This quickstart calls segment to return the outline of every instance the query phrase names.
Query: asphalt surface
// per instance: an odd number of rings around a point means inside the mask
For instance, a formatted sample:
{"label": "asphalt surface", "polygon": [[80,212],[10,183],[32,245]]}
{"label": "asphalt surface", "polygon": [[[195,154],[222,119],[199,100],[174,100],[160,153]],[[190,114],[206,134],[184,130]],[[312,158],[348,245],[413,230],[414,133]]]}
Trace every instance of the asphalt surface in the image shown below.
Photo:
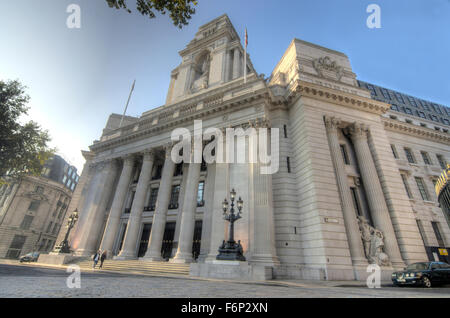
{"label": "asphalt surface", "polygon": [[14,265],[0,264],[0,298],[20,298],[39,297],[62,298],[86,297],[93,298],[124,298],[137,297],[168,298],[176,297],[185,298],[197,297],[202,298],[211,298],[215,297],[226,298],[321,298],[326,297],[363,298],[372,297],[393,298],[428,297],[436,298],[441,297],[450,298],[450,286],[438,287],[427,289],[420,287],[396,287],[384,284],[379,289],[369,289],[360,282],[340,282],[282,281],[272,281],[265,283],[244,283],[228,281],[134,275],[103,272],[82,272],[80,278],[80,288],[69,288],[67,284],[70,275],[66,270],[38,267],[31,265]]}

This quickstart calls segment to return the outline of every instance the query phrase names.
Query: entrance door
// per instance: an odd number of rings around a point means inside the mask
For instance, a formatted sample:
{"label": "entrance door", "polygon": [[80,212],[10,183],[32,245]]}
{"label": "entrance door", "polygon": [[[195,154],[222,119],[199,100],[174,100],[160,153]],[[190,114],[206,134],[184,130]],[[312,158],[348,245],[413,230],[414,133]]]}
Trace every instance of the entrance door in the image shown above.
{"label": "entrance door", "polygon": [[200,253],[201,240],[202,226],[202,221],[196,221],[195,224],[194,234],[193,241],[193,245],[192,250],[194,260],[195,259],[197,259]]}
{"label": "entrance door", "polygon": [[166,223],[165,230],[163,238],[161,253],[162,257],[165,259],[169,259],[171,256],[175,231],[175,227],[176,223],[174,222],[168,222],[170,223]]}
{"label": "entrance door", "polygon": [[152,225],[151,223],[149,224],[144,224],[140,242],[139,247],[138,253],[138,257],[143,257],[145,254],[147,250],[149,239]]}

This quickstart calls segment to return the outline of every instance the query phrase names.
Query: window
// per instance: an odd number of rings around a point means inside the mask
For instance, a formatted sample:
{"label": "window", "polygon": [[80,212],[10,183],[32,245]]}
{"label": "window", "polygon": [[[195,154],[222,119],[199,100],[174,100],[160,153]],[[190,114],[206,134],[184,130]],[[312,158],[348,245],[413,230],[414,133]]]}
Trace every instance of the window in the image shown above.
{"label": "window", "polygon": [[391,144],[391,149],[395,159],[398,159],[398,156],[395,146]]}
{"label": "window", "polygon": [[440,165],[442,169],[446,169],[446,161],[442,155],[438,154],[436,156]]}
{"label": "window", "polygon": [[26,236],[16,235],[15,235],[6,255],[6,258],[17,258],[19,257],[23,246],[27,238]]}
{"label": "window", "polygon": [[425,237],[424,232],[425,234],[422,223],[420,220],[416,219],[416,221],[419,231],[420,234],[423,242],[425,247],[426,244]]}
{"label": "window", "polygon": [[287,125],[283,125],[284,133],[284,137],[287,138]]}
{"label": "window", "polygon": [[412,106],[417,107],[418,107],[416,101],[413,97],[408,97],[408,100]]}
{"label": "window", "polygon": [[52,235],[57,235],[55,234],[59,231],[59,227],[58,224],[55,224],[52,231]]}
{"label": "window", "polygon": [[450,125],[450,121],[447,119],[442,119],[443,123],[446,125]]}
{"label": "window", "polygon": [[183,174],[183,163],[180,163],[175,166],[174,176],[179,176]]}
{"label": "window", "polygon": [[399,109],[397,105],[396,104],[392,104],[391,106],[391,110],[398,111],[399,111]]}
{"label": "window", "polygon": [[65,209],[61,208],[58,215],[58,219],[61,219],[64,212],[64,210]]}
{"label": "window", "polygon": [[204,189],[205,183],[206,182],[203,181],[199,182],[197,196],[197,206],[204,206]]}
{"label": "window", "polygon": [[356,212],[358,216],[360,216],[362,215],[360,205],[358,196],[357,191],[358,190],[354,187],[351,187],[350,190],[351,190],[354,207]]}
{"label": "window", "polygon": [[30,203],[28,210],[31,211],[36,211],[38,210],[40,205],[40,201],[34,200]]}
{"label": "window", "polygon": [[425,113],[421,111],[417,111],[418,116],[422,118],[426,119],[426,117]]}
{"label": "window", "polygon": [[409,119],[405,119],[405,121],[406,123],[413,124],[413,121]]}
{"label": "window", "polygon": [[411,109],[406,107],[405,108],[405,113],[410,114],[408,115],[412,115],[413,114]]}
{"label": "window", "polygon": [[382,88],[381,87],[381,91],[384,98],[391,100],[391,97],[388,91],[386,90],[388,89]]}
{"label": "window", "polygon": [[410,190],[407,180],[407,178],[405,174],[401,174],[401,176],[406,192],[408,196],[408,198],[412,199],[413,197]]}
{"label": "window", "polygon": [[425,101],[421,101],[421,103],[424,109],[428,111],[430,111],[430,107],[429,106]]}
{"label": "window", "polygon": [[430,201],[429,196],[424,183],[423,179],[419,177],[415,177],[415,178],[418,188],[423,200],[426,201]]}
{"label": "window", "polygon": [[170,203],[169,204],[169,209],[177,209],[178,207],[178,201],[179,197],[180,185],[176,185],[172,187]]}
{"label": "window", "polygon": [[404,149],[406,156],[407,159],[409,163],[415,163],[415,161],[414,157],[410,148],[404,148]]}
{"label": "window", "polygon": [[423,160],[426,165],[430,165],[432,164],[429,156],[427,152],[421,151],[421,153]]}
{"label": "window", "polygon": [[21,229],[28,230],[30,227],[34,218],[34,216],[29,215],[25,215],[23,220],[20,226]]}
{"label": "window", "polygon": [[422,127],[427,128],[427,125],[423,123],[420,123],[421,128]]}
{"label": "window", "polygon": [[288,173],[291,173],[290,158],[291,157],[287,157],[287,169]]}
{"label": "window", "polygon": [[440,127],[434,126],[434,128],[436,131],[440,131],[441,130]]}
{"label": "window", "polygon": [[351,164],[350,163],[348,155],[346,148],[346,145],[342,145],[342,143],[340,146],[344,162],[347,165]]}
{"label": "window", "polygon": [[159,188],[152,188],[150,194],[148,205],[149,211],[153,211],[155,208],[158,194]]}
{"label": "window", "polygon": [[47,228],[46,232],[49,233],[50,233],[53,223],[54,222],[50,222]]}
{"label": "window", "polygon": [[433,115],[429,115],[430,119],[437,122],[439,121],[437,116]]}
{"label": "window", "polygon": [[66,184],[67,178],[67,177],[65,174],[62,181],[63,184]]}
{"label": "window", "polygon": [[374,86],[370,85],[371,84],[366,84],[366,87],[371,91],[371,95],[372,95],[376,96],[377,94]]}
{"label": "window", "polygon": [[444,247],[445,245],[438,226],[437,222],[431,222],[436,238],[440,247]]}
{"label": "window", "polygon": [[398,101],[404,104],[405,102],[402,95],[400,93],[396,92],[395,95]]}

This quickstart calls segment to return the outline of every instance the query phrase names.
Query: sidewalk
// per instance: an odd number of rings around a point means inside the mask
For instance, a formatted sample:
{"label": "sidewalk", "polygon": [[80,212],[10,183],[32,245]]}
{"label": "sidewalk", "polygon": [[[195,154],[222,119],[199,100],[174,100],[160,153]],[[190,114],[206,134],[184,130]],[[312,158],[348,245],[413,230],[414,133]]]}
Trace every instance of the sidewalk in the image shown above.
{"label": "sidewalk", "polygon": [[[295,280],[277,279],[265,281],[240,281],[220,279],[205,278],[201,277],[184,276],[165,274],[147,274],[133,271],[127,272],[123,272],[100,269],[84,269],[83,267],[82,272],[95,273],[101,274],[104,273],[113,273],[123,275],[143,276],[154,277],[162,277],[183,279],[192,280],[215,281],[220,282],[233,282],[235,283],[274,286],[297,287],[308,288],[312,287],[317,288],[324,288],[337,287],[344,288],[348,287],[359,288],[367,288],[366,281],[330,281],[308,280]],[[21,263],[17,260],[0,259],[0,264],[6,265],[25,266],[29,266],[45,268],[65,270],[70,265],[55,265],[36,263]],[[392,287],[392,281],[382,281],[381,287]]]}

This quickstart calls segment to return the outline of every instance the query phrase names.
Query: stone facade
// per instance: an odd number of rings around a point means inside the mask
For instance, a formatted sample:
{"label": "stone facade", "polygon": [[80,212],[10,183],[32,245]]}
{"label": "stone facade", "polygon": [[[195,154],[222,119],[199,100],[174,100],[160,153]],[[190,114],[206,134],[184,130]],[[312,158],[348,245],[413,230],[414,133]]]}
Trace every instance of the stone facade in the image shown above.
{"label": "stone facade", "polygon": [[[425,245],[435,245],[431,221],[437,223],[445,246],[450,244],[450,231],[431,188],[432,177],[440,175],[434,159],[431,164],[405,162],[401,147],[410,147],[418,159],[422,150],[445,159],[450,156],[450,135],[444,131],[445,124],[440,131],[389,118],[390,104],[372,98],[369,90],[360,86],[345,54],[296,39],[290,45],[268,80],[257,74],[247,56],[247,79],[244,84],[244,53],[239,37],[225,14],[201,27],[192,41],[180,53],[183,62],[173,71],[165,105],[143,113],[139,118],[126,117],[126,125],[119,128],[117,115],[112,115],[101,137],[85,154],[87,160],[70,208],[80,210],[80,219],[70,239],[76,255],[90,256],[98,249],[107,250],[109,257],[155,261],[168,259],[172,262],[220,265],[215,259],[218,248],[226,236],[226,223],[222,216],[222,202],[234,188],[244,202],[242,218],[236,223],[235,237],[240,240],[251,272],[265,276],[312,279],[365,279],[368,263],[381,265],[385,275],[412,262],[428,260]],[[279,158],[279,170],[272,174],[261,174],[262,162],[174,163],[170,156],[172,149],[171,133],[176,127],[194,131],[194,120],[201,120],[203,129],[214,127],[223,130],[229,128],[268,127],[270,136],[278,137],[279,148],[272,148],[272,156]],[[417,181],[420,177],[430,196],[423,200]],[[256,147],[249,137],[243,152],[248,156]],[[402,174],[406,174],[412,193],[412,199],[405,190]],[[212,266],[198,265],[191,272],[211,271]],[[417,220],[422,220],[427,241],[423,242]],[[209,276],[231,275],[225,267]],[[239,151],[229,148],[215,157],[226,156]],[[398,160],[394,157],[391,144],[398,148]],[[364,239],[364,228],[370,229]]]}
{"label": "stone facade", "polygon": [[48,252],[52,249],[56,241],[57,236],[61,228],[65,226],[64,220],[68,210],[68,206],[73,193],[62,184],[44,177],[35,177],[29,176],[10,184],[2,186],[0,190],[0,258],[16,258],[27,253],[35,251]]}

